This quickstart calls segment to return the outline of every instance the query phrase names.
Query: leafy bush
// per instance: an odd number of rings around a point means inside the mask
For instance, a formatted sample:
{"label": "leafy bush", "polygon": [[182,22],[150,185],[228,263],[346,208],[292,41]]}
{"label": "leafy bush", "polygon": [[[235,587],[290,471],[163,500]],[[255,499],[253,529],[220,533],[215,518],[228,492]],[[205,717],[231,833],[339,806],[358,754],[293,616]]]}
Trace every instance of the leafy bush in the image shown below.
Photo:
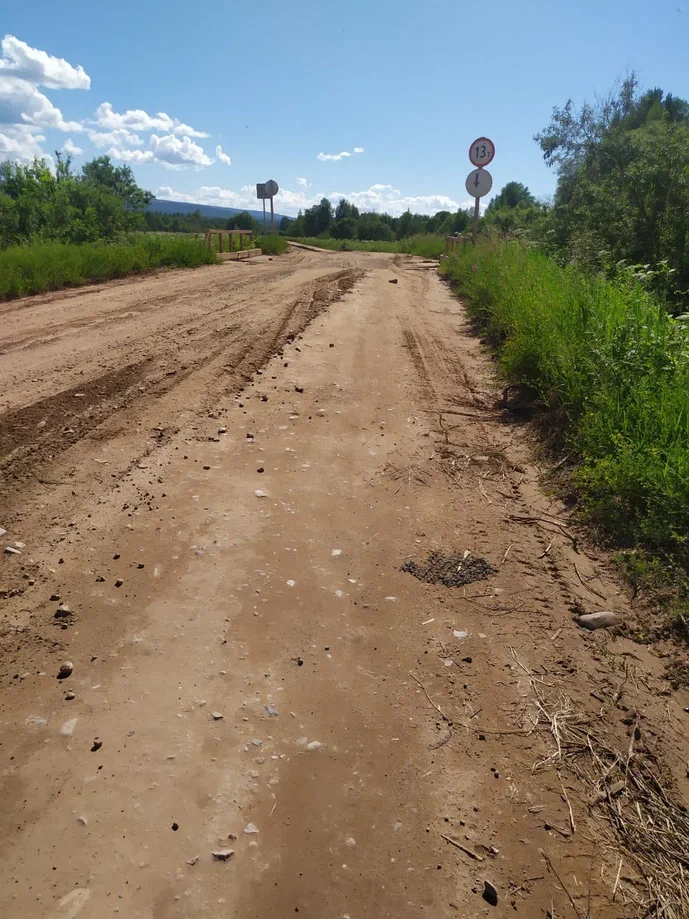
{"label": "leafy bush", "polygon": [[274,234],[257,237],[257,245],[265,253],[271,255],[283,255],[288,249],[288,241],[283,237]]}
{"label": "leafy bush", "polygon": [[508,380],[533,386],[548,405],[559,410],[570,446],[582,459],[577,479],[587,512],[626,545],[638,544],[688,565],[689,509],[689,337],[682,321],[673,319],[658,301],[631,276],[616,283],[571,267],[562,268],[542,254],[513,242],[467,249],[443,263],[442,270],[459,292],[469,297],[469,311],[485,327],[498,350],[500,365]]}
{"label": "leafy bush", "polygon": [[107,280],[158,267],[193,267],[216,262],[215,254],[207,251],[204,240],[183,235],[133,234],[117,243],[85,243],[80,245],[55,242],[12,247],[0,252],[0,300],[14,298],[49,290]]}

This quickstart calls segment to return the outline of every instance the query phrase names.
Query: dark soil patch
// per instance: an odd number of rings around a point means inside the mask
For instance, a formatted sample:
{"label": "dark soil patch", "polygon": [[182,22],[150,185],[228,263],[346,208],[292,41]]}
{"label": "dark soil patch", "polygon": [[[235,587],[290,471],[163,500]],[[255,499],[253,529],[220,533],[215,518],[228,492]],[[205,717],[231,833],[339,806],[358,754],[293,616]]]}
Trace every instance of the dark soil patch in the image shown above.
{"label": "dark soil patch", "polygon": [[413,561],[408,561],[403,564],[401,570],[409,573],[425,583],[434,584],[442,584],[447,587],[458,587],[487,578],[491,575],[497,573],[495,568],[485,559],[478,557],[464,557],[458,554],[445,555],[434,550],[429,556],[426,562],[421,564]]}

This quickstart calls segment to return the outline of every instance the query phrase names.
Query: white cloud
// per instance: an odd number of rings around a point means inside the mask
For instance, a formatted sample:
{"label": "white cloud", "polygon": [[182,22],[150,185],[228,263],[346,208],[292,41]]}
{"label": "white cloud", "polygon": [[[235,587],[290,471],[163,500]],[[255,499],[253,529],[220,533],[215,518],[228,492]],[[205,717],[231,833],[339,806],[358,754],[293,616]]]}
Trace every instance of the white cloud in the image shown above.
{"label": "white cloud", "polygon": [[145,151],[120,148],[113,147],[107,150],[107,155],[112,159],[120,160],[130,164],[136,164],[153,163],[155,160],[153,152],[149,150]]}
{"label": "white cloud", "polygon": [[178,170],[188,167],[200,168],[211,165],[213,161],[198,144],[194,143],[189,137],[179,138],[172,134],[160,137],[154,133],[149,140],[149,150],[135,150],[117,147],[111,147],[108,151],[108,155],[114,159],[136,164],[153,163],[158,163],[169,169]]}
{"label": "white cloud", "polygon": [[35,127],[27,125],[3,125],[0,134],[0,161],[7,160],[17,160],[23,162],[31,162],[35,156],[41,157],[45,155],[40,145],[45,141],[45,137]]}
{"label": "white cloud", "polygon": [[296,181],[299,186],[305,188],[310,187],[310,184],[306,178],[301,177],[297,177]]}
{"label": "white cloud", "polygon": [[80,155],[84,152],[82,148],[75,144],[71,138],[68,138],[62,147],[63,152],[69,155],[74,156]]}
{"label": "white cloud", "polygon": [[[335,204],[343,197],[358,206],[361,210],[383,212],[398,216],[408,209],[418,213],[433,214],[440,210],[455,211],[469,206],[471,201],[458,202],[448,196],[440,194],[412,196],[404,195],[397,189],[388,184],[375,184],[362,191],[319,193],[310,195],[303,191],[293,191],[282,188],[275,200],[275,206],[278,213],[296,215],[299,210],[303,210],[319,202],[323,197],[327,197]],[[195,193],[179,192],[168,186],[158,188],[157,197],[180,201],[231,207],[257,209],[254,185],[245,185],[237,191],[216,186],[201,186]]]}
{"label": "white cloud", "polygon": [[54,57],[41,50],[33,48],[11,35],[6,35],[0,44],[2,52],[0,59],[0,160],[9,159],[30,160],[35,156],[46,156],[40,146],[46,140],[41,132],[46,128],[79,133],[84,129],[80,123],[65,120],[60,110],[39,89],[39,85],[52,89],[89,89],[90,79],[81,66],[75,67],[63,59]]}
{"label": "white cloud", "polygon": [[129,130],[134,132],[163,131],[188,137],[207,138],[209,134],[195,129],[163,112],[159,112],[152,116],[143,110],[128,110],[123,113],[115,112],[111,103],[105,101],[96,110],[94,123],[103,128],[110,130]]}
{"label": "white cloud", "polygon": [[3,56],[0,60],[0,74],[6,74],[16,79],[20,79],[37,86],[41,85],[53,89],[89,89],[91,84],[90,78],[81,65],[74,67],[63,59],[54,57],[41,50],[33,48],[11,35],[6,35],[1,44]]}
{"label": "white cloud", "polygon": [[194,143],[187,135],[180,139],[172,134],[161,137],[153,134],[150,139],[150,146],[156,160],[169,168],[181,168],[188,165],[197,167],[210,166],[213,161],[198,144]]}
{"label": "white cloud", "polygon": [[215,154],[217,159],[229,166],[231,166],[231,160],[230,156],[224,153],[221,145],[217,145],[215,149]]}
{"label": "white cloud", "polygon": [[351,157],[354,154],[360,154],[364,152],[364,147],[355,147],[352,154],[347,151],[343,151],[337,154],[327,154],[322,152],[317,155],[317,159],[324,162],[329,161],[339,161],[345,158]]}
{"label": "white cloud", "polygon": [[19,125],[24,124],[34,125],[39,128],[52,128],[65,131],[82,131],[82,126],[78,123],[65,121],[60,110],[33,84],[25,80],[7,76],[0,69],[0,125],[11,124]]}
{"label": "white cloud", "polygon": [[136,134],[123,129],[119,129],[108,132],[103,132],[87,129],[87,134],[94,146],[101,148],[114,146],[121,148],[127,146],[139,146],[143,145],[143,140]]}

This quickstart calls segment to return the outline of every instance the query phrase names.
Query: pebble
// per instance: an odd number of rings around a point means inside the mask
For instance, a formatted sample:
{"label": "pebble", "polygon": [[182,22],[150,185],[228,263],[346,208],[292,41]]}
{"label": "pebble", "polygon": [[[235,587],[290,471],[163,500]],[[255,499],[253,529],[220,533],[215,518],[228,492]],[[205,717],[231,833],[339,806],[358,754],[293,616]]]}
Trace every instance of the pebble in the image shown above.
{"label": "pebble", "polygon": [[80,816],[77,818],[77,822],[83,826],[87,826],[88,822],[87,818],[84,816]]}
{"label": "pebble", "polygon": [[20,555],[22,554],[20,550],[10,546],[6,546],[4,550],[5,554],[12,555]]}
{"label": "pebble", "polygon": [[7,530],[2,527],[0,527],[0,538],[7,534]]}
{"label": "pebble", "polygon": [[96,737],[93,742],[92,749],[91,747],[91,752],[97,752],[102,747],[103,743],[98,737]]}
{"label": "pebble", "polygon": [[195,856],[187,860],[187,865],[192,866],[196,864],[199,860],[199,856]]}
{"label": "pebble", "polygon": [[118,588],[122,586],[124,582],[122,579],[119,578],[115,580],[115,587]]}
{"label": "pebble", "polygon": [[466,638],[470,635],[467,631],[461,630],[454,630],[453,633],[454,637],[461,640]]}
{"label": "pebble", "polygon": [[212,715],[213,720],[222,720],[224,717],[222,713],[218,712],[213,712]]}
{"label": "pebble", "polygon": [[260,489],[258,489],[254,491],[255,496],[259,498],[267,497],[267,496],[266,492]]}
{"label": "pebble", "polygon": [[66,679],[72,674],[74,667],[73,663],[69,661],[66,661],[61,664],[57,677],[59,679]]}
{"label": "pebble", "polygon": [[244,833],[250,835],[259,833],[259,829],[253,823],[249,823],[244,829]]}
{"label": "pebble", "polygon": [[61,726],[60,731],[61,736],[72,737],[77,723],[78,718],[74,718],[66,722]]}
{"label": "pebble", "polygon": [[264,708],[267,713],[270,717],[276,717],[278,716],[278,712],[275,708],[270,705],[265,705]]}
{"label": "pebble", "polygon": [[482,896],[482,898],[492,906],[497,906],[498,902],[498,893],[496,887],[490,882],[484,879],[484,890]]}
{"label": "pebble", "polygon": [[70,608],[66,604],[62,604],[57,609],[54,614],[54,618],[58,619],[62,618],[66,618],[71,616],[72,612]]}
{"label": "pebble", "polygon": [[50,601],[53,602],[60,602],[61,598],[59,594],[53,593],[50,597]]}
{"label": "pebble", "polygon": [[620,625],[623,623],[614,612],[608,611],[604,611],[579,616],[574,619],[579,626],[588,630],[593,631],[602,628],[608,628]]}
{"label": "pebble", "polygon": [[340,549],[332,549],[331,552],[331,556],[334,557],[338,557],[342,554],[342,550]]}
{"label": "pebble", "polygon": [[64,697],[66,701],[71,701],[75,699],[76,698],[76,694],[75,692],[70,690],[66,693]]}
{"label": "pebble", "polygon": [[[225,862],[231,859],[235,854],[233,849],[224,849],[220,850],[212,851],[212,858],[217,861],[221,861]],[[187,864],[194,864],[196,860],[190,860]]]}

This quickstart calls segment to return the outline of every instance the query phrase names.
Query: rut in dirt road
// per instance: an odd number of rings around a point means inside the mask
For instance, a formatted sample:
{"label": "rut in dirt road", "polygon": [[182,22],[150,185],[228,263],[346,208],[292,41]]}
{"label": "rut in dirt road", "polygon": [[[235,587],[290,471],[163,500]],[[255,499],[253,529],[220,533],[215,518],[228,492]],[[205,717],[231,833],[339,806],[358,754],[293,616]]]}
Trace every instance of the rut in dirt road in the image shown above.
{"label": "rut in dirt road", "polygon": [[[282,263],[255,260],[250,281],[239,270],[162,278],[177,298],[146,348],[143,382],[99,393],[99,381],[137,356],[123,343],[110,349],[98,333],[82,357],[88,405],[74,412],[77,364],[69,371],[62,402],[49,386],[53,343],[37,346],[34,397],[28,374],[8,389],[9,412],[28,412],[9,442],[15,474],[4,526],[22,554],[2,557],[3,608],[2,788],[0,894],[3,917],[90,918],[118,913],[133,919],[186,919],[201,917],[345,919],[567,915],[628,916],[634,890],[633,862],[626,863],[613,895],[618,862],[602,824],[592,822],[585,794],[573,775],[547,766],[552,744],[531,718],[535,686],[603,724],[603,706],[589,692],[614,694],[624,654],[641,652],[626,639],[581,634],[570,612],[602,601],[621,612],[626,602],[603,556],[554,540],[547,521],[568,525],[563,506],[543,492],[527,429],[505,423],[489,361],[470,332],[461,305],[419,260],[368,254],[299,252]],[[638,681],[633,705],[647,713],[659,740],[681,757],[657,699]],[[616,709],[631,683],[610,704],[610,736],[629,743]],[[36,404],[56,398],[49,425],[36,429]],[[218,340],[202,324],[205,309],[227,333]],[[198,328],[191,356],[176,323]],[[58,439],[63,426],[74,428],[75,443]],[[644,660],[648,687],[655,678],[652,660]],[[128,342],[135,334],[130,326],[115,337]]]}

